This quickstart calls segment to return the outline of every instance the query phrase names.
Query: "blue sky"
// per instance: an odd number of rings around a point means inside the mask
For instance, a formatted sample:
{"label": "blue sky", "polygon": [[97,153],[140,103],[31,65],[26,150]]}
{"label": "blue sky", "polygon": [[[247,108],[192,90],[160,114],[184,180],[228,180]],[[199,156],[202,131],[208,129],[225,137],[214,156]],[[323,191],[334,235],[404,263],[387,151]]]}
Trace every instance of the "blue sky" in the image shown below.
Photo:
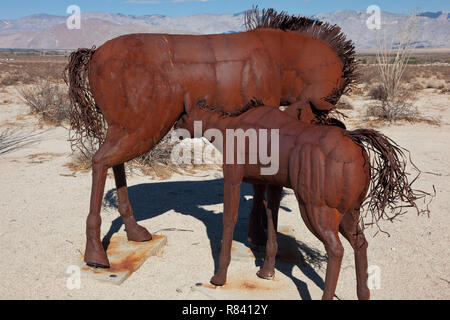
{"label": "blue sky", "polygon": [[278,10],[283,10],[293,14],[303,14],[308,15],[323,12],[330,12],[340,9],[365,9],[370,5],[378,5],[384,11],[407,13],[413,8],[420,12],[450,10],[450,1],[446,0],[341,0],[280,0],[276,1],[270,0],[146,0],[20,0],[0,0],[0,19],[13,19],[32,14],[45,13],[56,15],[66,15],[66,8],[70,5],[78,5],[82,11],[103,11],[136,15],[159,14],[170,16],[179,16],[203,13],[229,14],[241,12],[252,7],[253,4],[257,4],[262,8],[272,7]]}

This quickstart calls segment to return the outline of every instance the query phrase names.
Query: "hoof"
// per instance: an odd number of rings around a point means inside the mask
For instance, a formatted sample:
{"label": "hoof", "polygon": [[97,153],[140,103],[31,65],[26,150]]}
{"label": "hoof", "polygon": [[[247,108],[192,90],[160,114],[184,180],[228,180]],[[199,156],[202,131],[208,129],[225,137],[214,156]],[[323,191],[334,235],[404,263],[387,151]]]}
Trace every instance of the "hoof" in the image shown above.
{"label": "hoof", "polygon": [[370,300],[370,290],[367,288],[358,288],[357,291],[357,296],[359,300]]}
{"label": "hoof", "polygon": [[226,282],[226,278],[221,276],[215,275],[211,278],[210,283],[216,286],[223,286]]}
{"label": "hoof", "polygon": [[142,226],[136,225],[136,227],[131,229],[126,228],[127,238],[129,241],[142,242],[148,241],[152,240],[152,236],[148,230]]}
{"label": "hoof", "polygon": [[100,242],[97,243],[88,241],[86,247],[84,258],[84,260],[88,266],[94,267],[97,268],[109,268],[110,266],[106,253],[103,248]]}
{"label": "hoof", "polygon": [[257,276],[262,279],[269,280],[273,280],[275,273],[276,272],[267,272],[262,269],[263,270],[261,270],[257,272]]}
{"label": "hoof", "polygon": [[99,268],[106,269],[110,268],[109,263],[108,265],[104,265],[95,263],[92,263],[86,262],[86,265],[93,268]]}
{"label": "hoof", "polygon": [[87,258],[86,255],[84,260],[86,264],[90,267],[97,268],[101,268],[105,269],[110,268],[110,265],[105,253],[104,257],[102,257],[99,255],[95,257],[91,257]]}

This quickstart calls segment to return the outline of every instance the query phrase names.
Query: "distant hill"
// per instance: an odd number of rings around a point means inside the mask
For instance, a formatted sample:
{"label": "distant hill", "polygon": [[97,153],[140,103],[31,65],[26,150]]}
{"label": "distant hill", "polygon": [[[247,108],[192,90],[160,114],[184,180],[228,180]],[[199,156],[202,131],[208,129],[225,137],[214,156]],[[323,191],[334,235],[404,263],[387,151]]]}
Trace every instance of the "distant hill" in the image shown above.
{"label": "distant hill", "polygon": [[[138,16],[100,12],[84,12],[82,16],[82,30],[68,30],[66,26],[67,17],[42,14],[33,15],[13,20],[0,20],[0,48],[57,49],[71,49],[82,47],[98,46],[110,39],[124,34],[145,32],[154,33],[189,33],[193,34],[228,33],[244,31],[244,13],[239,13],[232,15],[201,14],[174,18],[160,15],[148,15]],[[370,49],[376,47],[376,31],[366,28],[367,12],[359,10],[339,10],[331,13],[322,13],[314,15],[310,18],[323,20],[340,25],[347,36],[355,42],[357,49]],[[414,40],[417,47],[426,48],[439,48],[450,47],[450,16],[449,11],[443,12],[426,12],[418,14],[418,23]],[[384,35],[385,31],[388,38],[395,32],[396,25],[404,19],[406,15],[382,12],[382,29],[379,34]]]}
{"label": "distant hill", "polygon": [[[366,22],[369,16],[366,11],[358,10],[339,10],[334,12],[326,14],[317,14],[312,17],[339,25],[349,38],[353,40],[358,49],[371,49],[377,47],[377,30],[369,30],[366,26]],[[435,12],[437,13],[427,12],[418,14],[416,27],[413,42],[417,48],[450,48],[450,12]],[[393,33],[398,31],[398,25],[408,16],[403,14],[396,14],[382,11],[381,15],[382,29],[378,31],[381,38],[386,34],[386,39],[391,39]]]}

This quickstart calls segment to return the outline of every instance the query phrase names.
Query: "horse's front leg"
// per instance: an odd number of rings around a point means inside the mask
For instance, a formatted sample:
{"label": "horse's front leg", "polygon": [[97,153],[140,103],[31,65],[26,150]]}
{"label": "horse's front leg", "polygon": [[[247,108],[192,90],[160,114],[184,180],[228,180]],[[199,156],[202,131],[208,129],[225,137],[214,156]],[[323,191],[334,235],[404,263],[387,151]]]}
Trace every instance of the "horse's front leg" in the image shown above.
{"label": "horse's front leg", "polygon": [[256,274],[261,278],[270,280],[274,277],[275,271],[275,260],[278,247],[277,242],[277,237],[276,233],[275,224],[272,218],[272,210],[267,207],[266,210],[267,217],[268,231],[266,249],[266,256],[263,268]]}
{"label": "horse's front leg", "polygon": [[243,173],[243,167],[238,165],[224,165],[223,167],[224,179],[224,201],[223,224],[222,242],[219,261],[219,267],[217,272],[211,279],[211,283],[218,286],[223,286],[226,282],[227,274],[227,270],[231,260],[231,251],[234,229],[237,219],[240,194],[240,184],[242,183]]}

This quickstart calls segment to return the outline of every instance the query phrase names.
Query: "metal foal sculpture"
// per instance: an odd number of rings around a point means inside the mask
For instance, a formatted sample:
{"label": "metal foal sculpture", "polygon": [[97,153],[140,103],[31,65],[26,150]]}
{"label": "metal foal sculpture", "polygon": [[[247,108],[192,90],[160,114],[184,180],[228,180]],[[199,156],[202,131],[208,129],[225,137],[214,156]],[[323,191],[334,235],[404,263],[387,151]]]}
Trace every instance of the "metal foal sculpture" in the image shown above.
{"label": "metal foal sculpture", "polygon": [[135,221],[129,201],[124,168],[124,163],[150,150],[170,129],[186,107],[192,106],[200,98],[207,96],[207,104],[223,106],[228,113],[246,104],[253,96],[270,106],[289,105],[289,112],[297,116],[300,109],[310,110],[301,115],[309,114],[322,120],[353,80],[355,64],[353,44],[346,40],[338,27],[309,19],[268,10],[261,13],[256,9],[249,13],[247,21],[251,31],[224,35],[197,35],[139,34],[126,35],[110,40],[97,49],[81,49],[72,53],[65,73],[72,104],[71,117],[72,141],[77,147],[87,141],[102,144],[92,159],[93,176],[89,214],[87,219],[85,260],[88,265],[109,268],[109,262],[100,240],[101,206],[108,167],[113,169],[117,189],[120,213],[123,219],[129,241],[148,241],[152,235]]}
{"label": "metal foal sculpture", "polygon": [[[401,204],[418,209],[415,202],[418,198],[423,197],[424,193],[412,189],[405,171],[406,158],[400,148],[391,140],[377,131],[366,129],[348,131],[338,127],[308,124],[296,120],[275,108],[266,106],[259,106],[261,102],[252,100],[241,113],[236,112],[233,116],[219,108],[209,106],[201,99],[195,107],[187,106],[185,115],[177,122],[177,127],[187,129],[193,137],[194,131],[194,121],[201,121],[202,132],[212,128],[220,131],[225,138],[227,130],[279,130],[279,141],[268,140],[264,150],[273,150],[268,146],[278,143],[279,149],[279,171],[272,175],[260,175],[261,159],[252,165],[249,159],[250,154],[256,151],[250,149],[251,142],[240,145],[245,150],[238,150],[238,144],[233,142],[233,147],[228,148],[227,144],[234,139],[222,138],[223,145],[216,145],[223,152],[224,195],[223,234],[218,271],[210,281],[217,286],[225,284],[230,261],[234,226],[237,220],[241,182],[256,182],[293,189],[298,201],[302,218],[308,228],[324,245],[328,256],[323,299],[333,299],[343,256],[343,247],[338,237],[339,232],[349,241],[354,251],[357,283],[357,294],[359,299],[368,299],[370,294],[367,283],[367,242],[359,224],[361,207],[366,199],[374,221],[385,218],[391,220],[403,211]],[[277,249],[276,236],[272,216],[278,211],[279,203],[273,202],[267,207],[268,231],[266,257],[263,268],[258,272],[258,277],[270,279],[274,275],[275,257]],[[246,161],[242,164],[225,159],[235,159],[238,153],[246,154]],[[366,150],[371,150],[376,153],[371,161]],[[258,142],[254,141],[261,149],[261,136],[257,136]]]}

